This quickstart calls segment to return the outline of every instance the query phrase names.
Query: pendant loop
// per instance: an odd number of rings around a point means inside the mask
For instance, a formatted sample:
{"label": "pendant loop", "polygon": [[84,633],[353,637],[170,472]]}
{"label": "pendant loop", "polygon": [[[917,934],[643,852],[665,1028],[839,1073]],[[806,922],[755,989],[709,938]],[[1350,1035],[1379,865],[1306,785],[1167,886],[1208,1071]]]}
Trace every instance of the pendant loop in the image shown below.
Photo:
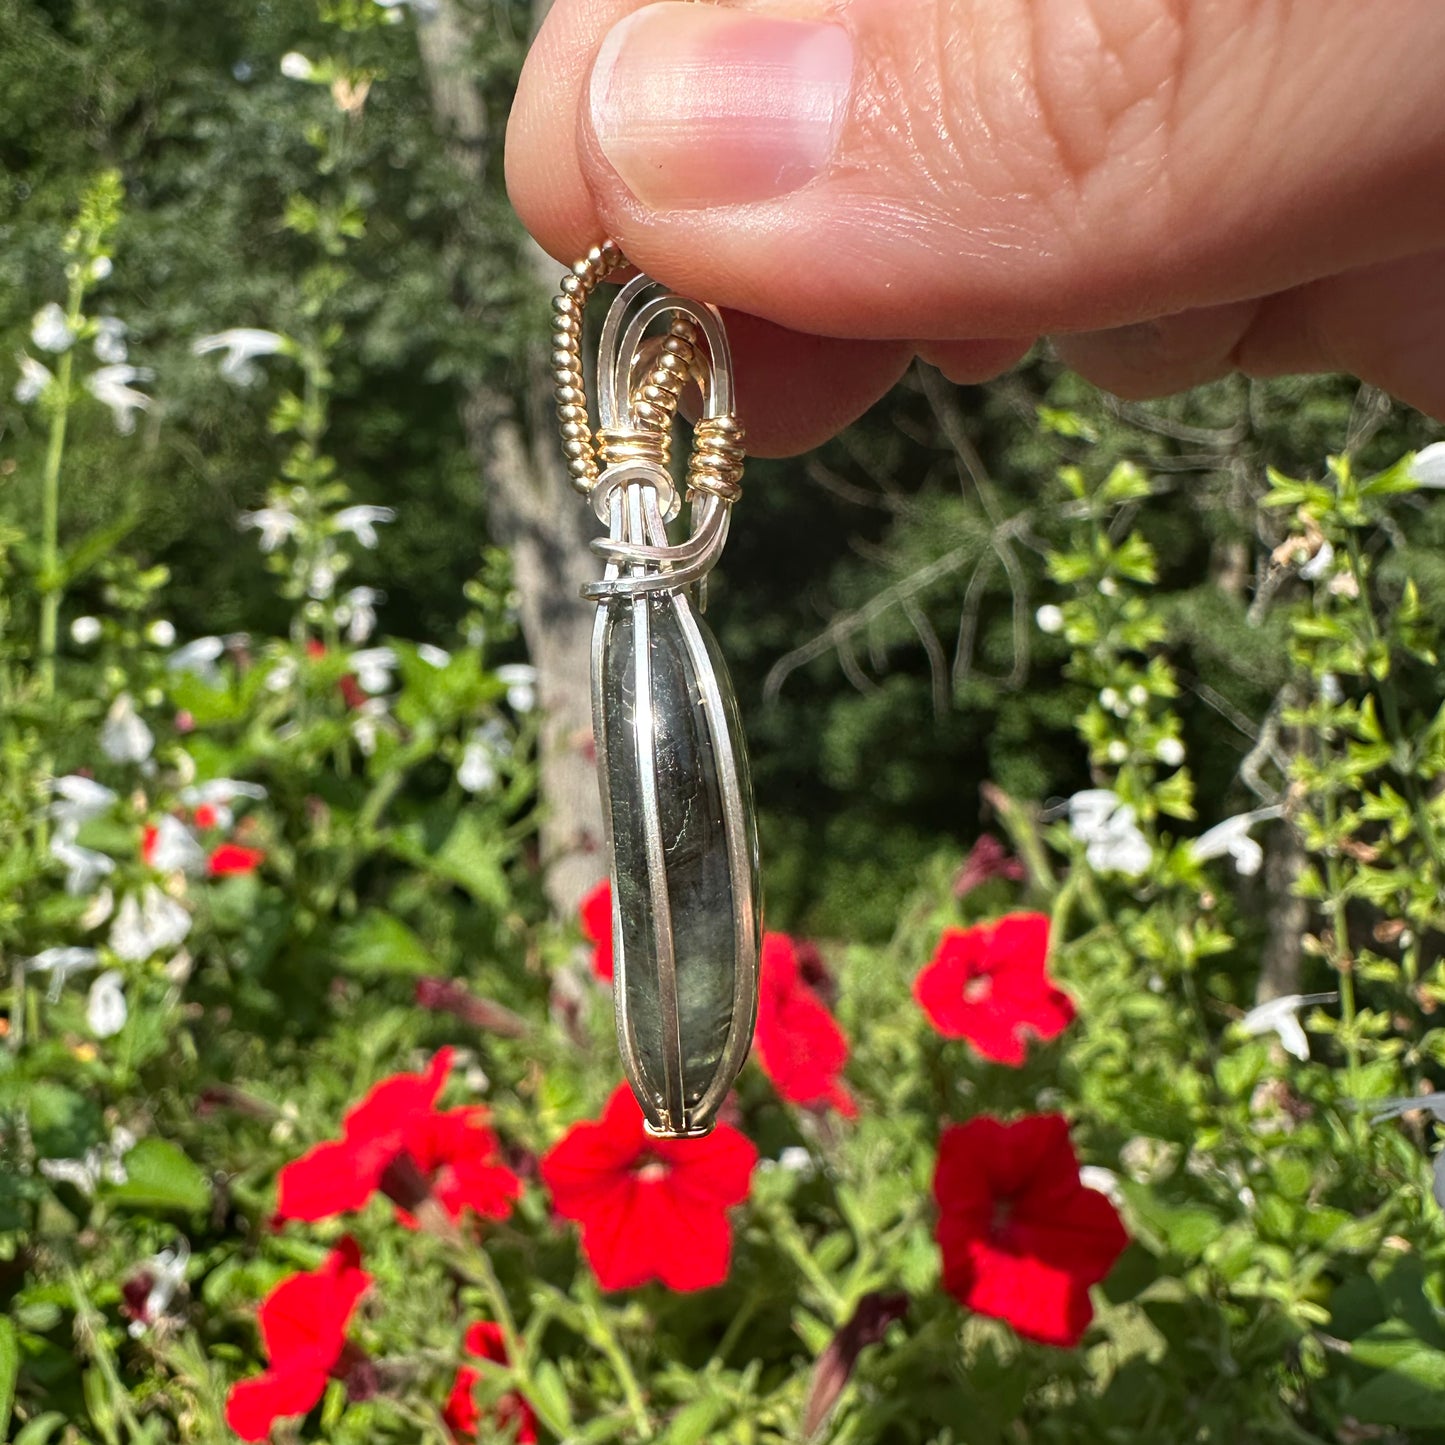
{"label": "pendant loop", "polygon": [[[735,697],[718,646],[700,616],[707,578],[726,542],[731,507],[741,494],[743,428],[733,413],[731,357],[720,314],[714,307],[672,293],[641,274],[622,287],[602,327],[597,365],[599,425],[592,430],[581,358],[582,309],[598,283],[626,263],[610,241],[574,265],[555,300],[554,359],[558,413],[571,477],[609,529],[593,546],[606,563],[603,579],[583,589],[598,605],[591,656],[594,728],[612,878],[616,1021],[624,1070],[653,1133],[670,1138],[707,1133],[748,1052],[756,1019],[761,928],[756,835],[748,767]],[[672,430],[681,392],[696,383],[704,399],[683,489],[670,471]],[[682,489],[691,505],[689,537],[673,545],[665,527],[680,511]]]}

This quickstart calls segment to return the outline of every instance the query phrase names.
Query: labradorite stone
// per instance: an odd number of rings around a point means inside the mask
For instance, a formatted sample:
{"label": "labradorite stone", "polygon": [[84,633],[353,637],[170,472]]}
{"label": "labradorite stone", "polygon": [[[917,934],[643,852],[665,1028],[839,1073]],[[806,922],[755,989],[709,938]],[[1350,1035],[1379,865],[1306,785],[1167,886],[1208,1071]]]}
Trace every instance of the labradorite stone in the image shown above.
{"label": "labradorite stone", "polygon": [[738,908],[730,873],[719,770],[719,756],[732,752],[742,785],[749,866],[755,871],[756,845],[748,774],[730,681],[714,640],[702,619],[694,617],[725,700],[726,735],[713,737],[703,706],[697,671],[689,654],[676,609],[690,606],[686,599],[661,597],[647,600],[651,686],[649,699],[636,697],[636,629],[633,601],[609,603],[602,662],[607,758],[605,785],[609,792],[621,934],[617,941],[617,988],[625,997],[633,1035],[656,1100],[664,1099],[663,1035],[653,903],[650,891],[636,732],[639,707],[650,707],[654,728],[654,759],[676,970],[685,1103],[692,1106],[715,1076],[732,1022]]}

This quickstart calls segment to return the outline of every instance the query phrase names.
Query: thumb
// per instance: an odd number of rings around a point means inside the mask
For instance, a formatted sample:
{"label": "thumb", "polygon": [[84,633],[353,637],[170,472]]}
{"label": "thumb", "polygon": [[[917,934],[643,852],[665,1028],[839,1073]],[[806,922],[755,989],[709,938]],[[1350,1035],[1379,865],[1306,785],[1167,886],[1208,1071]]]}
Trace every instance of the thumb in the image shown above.
{"label": "thumb", "polygon": [[509,133],[508,179],[517,208],[547,248],[567,259],[607,232],[643,268],[680,288],[795,329],[834,336],[949,340],[1107,327],[1290,287],[1317,276],[1421,252],[1445,236],[1445,101],[1425,57],[1445,50],[1445,5],[1435,0],[1055,0],[745,0],[733,5],[557,0],[526,69]]}

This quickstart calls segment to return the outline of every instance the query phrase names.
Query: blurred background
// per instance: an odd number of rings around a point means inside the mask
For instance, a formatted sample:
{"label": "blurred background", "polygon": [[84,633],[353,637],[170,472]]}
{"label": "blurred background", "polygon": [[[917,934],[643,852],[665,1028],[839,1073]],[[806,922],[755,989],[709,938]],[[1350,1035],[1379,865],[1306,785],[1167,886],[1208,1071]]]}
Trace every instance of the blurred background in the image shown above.
{"label": "blurred background", "polygon": [[[135,558],[171,569],[170,607],[182,634],[285,630],[287,615],[255,546],[239,544],[238,513],[260,506],[276,469],[266,388],[218,383],[214,358],[191,355],[197,337],[235,327],[303,328],[327,288],[327,323],[346,333],[334,352],[328,446],[355,500],[397,509],[383,549],[363,554],[349,580],[383,590],[382,631],[423,642],[454,632],[484,546],[498,542],[512,553],[521,634],[515,657],[537,663],[555,721],[542,735],[543,848],[554,906],[569,911],[601,870],[585,755],[586,701],[574,672],[591,610],[574,595],[591,568],[588,513],[564,485],[553,435],[544,339],[555,264],[535,252],[508,208],[501,183],[501,144],[514,79],[544,4],[505,0],[207,0],[0,0],[0,338],[0,372],[8,377],[38,308],[64,291],[62,240],[94,175],[114,168],[126,190],[111,274],[90,305],[126,319],[129,353],[155,399],[128,437],[103,424],[71,428],[61,540],[122,528]],[[1291,475],[1317,473],[1326,454],[1347,450],[1380,465],[1432,438],[1431,425],[1345,378],[1223,384],[1153,406],[1124,405],[1072,379],[1043,352],[992,387],[957,389],[922,367],[844,436],[804,459],[752,464],[709,614],[735,671],[754,754],[771,925],[863,940],[888,936],[907,891],[989,825],[980,784],[1047,800],[1089,784],[1074,723],[1090,693],[1062,673],[1067,647],[1031,625],[1050,595],[1040,556],[1061,528],[1055,471],[1087,451],[1098,465],[1135,458],[1154,480],[1127,517],[1155,546],[1204,824],[1254,802],[1236,779],[1285,676],[1283,634],[1248,610],[1260,559],[1284,536],[1257,507],[1268,463]],[[47,429],[6,387],[0,401],[0,519],[33,534]],[[69,589],[74,612],[100,609],[98,577]]]}

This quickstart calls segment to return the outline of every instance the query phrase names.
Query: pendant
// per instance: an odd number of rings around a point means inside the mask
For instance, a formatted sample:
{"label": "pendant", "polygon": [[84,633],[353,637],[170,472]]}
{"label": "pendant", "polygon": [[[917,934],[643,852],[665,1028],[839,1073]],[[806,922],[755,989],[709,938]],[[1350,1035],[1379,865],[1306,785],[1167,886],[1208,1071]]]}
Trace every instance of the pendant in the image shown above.
{"label": "pendant", "polygon": [[[574,487],[586,493],[609,535],[592,546],[606,562],[604,577],[583,590],[597,605],[592,651],[593,720],[612,884],[615,1012],[622,1065],[651,1132],[663,1138],[707,1134],[750,1049],[756,1016],[761,928],[756,833],[748,766],[736,700],[721,653],[703,618],[707,575],[722,552],[742,470],[742,429],[732,412],[731,358],[718,311],[638,276],[621,288],[601,331],[597,369],[599,426],[592,432],[581,362],[582,311],[593,288],[624,261],[610,241],[573,266],[554,302],[554,360],[559,418]],[[698,383],[704,403],[683,488],[690,508],[688,538],[674,545],[665,530],[683,504],[668,464],[678,397],[689,380]]]}

